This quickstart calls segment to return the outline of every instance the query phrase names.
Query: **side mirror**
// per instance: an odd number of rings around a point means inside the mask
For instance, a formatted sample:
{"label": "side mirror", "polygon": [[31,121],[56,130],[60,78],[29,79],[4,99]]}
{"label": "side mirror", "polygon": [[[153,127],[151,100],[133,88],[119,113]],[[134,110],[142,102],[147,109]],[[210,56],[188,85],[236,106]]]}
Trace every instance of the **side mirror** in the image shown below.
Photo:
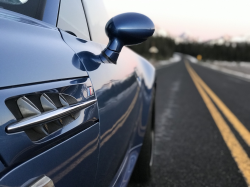
{"label": "side mirror", "polygon": [[107,46],[102,52],[100,56],[103,62],[107,62],[116,64],[118,58],[123,46],[139,44],[147,40],[148,37],[152,36],[155,30],[153,22],[146,16],[142,14],[136,13],[125,13],[116,16],[112,18],[108,21],[106,25],[105,30],[106,33],[109,38],[109,42]]}

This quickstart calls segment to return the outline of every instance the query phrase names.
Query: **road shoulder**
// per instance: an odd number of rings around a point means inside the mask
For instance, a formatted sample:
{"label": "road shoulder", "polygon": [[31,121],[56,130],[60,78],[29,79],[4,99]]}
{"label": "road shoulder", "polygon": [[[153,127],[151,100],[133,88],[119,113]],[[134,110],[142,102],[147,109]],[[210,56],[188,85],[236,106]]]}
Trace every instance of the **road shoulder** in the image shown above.
{"label": "road shoulder", "polygon": [[250,81],[250,62],[249,65],[246,63],[242,63],[224,62],[213,62],[215,63],[207,62],[202,62],[198,63],[195,63],[204,67],[205,67],[231,75],[247,81]]}

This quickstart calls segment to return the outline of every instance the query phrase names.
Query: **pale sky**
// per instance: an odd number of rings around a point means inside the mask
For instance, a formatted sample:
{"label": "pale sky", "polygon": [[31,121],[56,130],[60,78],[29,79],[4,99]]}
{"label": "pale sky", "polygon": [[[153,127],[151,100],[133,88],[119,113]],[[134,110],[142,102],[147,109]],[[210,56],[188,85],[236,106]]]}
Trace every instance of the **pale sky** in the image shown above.
{"label": "pale sky", "polygon": [[205,40],[219,37],[223,35],[235,36],[248,33],[250,34],[250,0],[180,0],[103,0],[110,16],[113,16],[125,12],[137,12],[145,14],[152,19],[156,26],[165,29],[173,35],[179,35],[184,32],[186,32],[195,37]]}

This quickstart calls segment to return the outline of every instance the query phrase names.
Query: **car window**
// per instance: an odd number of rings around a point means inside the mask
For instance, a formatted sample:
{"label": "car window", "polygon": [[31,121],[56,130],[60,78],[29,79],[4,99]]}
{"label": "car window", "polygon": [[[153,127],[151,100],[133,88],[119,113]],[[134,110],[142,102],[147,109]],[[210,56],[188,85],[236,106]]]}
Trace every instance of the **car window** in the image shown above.
{"label": "car window", "polygon": [[75,35],[80,38],[87,40],[90,40],[87,22],[86,19],[83,7],[81,0],[61,0],[60,9],[57,27],[70,33]]}
{"label": "car window", "polygon": [[[29,16],[36,19],[41,20],[43,19],[43,16],[45,8],[46,2],[48,0],[30,0],[23,4],[8,4],[0,2],[0,8],[6,9],[12,11],[28,16]],[[11,0],[7,1],[5,2],[11,2],[9,1]]]}

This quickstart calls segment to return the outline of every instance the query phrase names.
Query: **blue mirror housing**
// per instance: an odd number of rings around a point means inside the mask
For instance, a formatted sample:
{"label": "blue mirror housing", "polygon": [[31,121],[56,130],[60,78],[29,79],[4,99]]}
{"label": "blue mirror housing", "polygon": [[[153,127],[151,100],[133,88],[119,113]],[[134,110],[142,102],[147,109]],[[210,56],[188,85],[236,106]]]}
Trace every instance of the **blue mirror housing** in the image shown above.
{"label": "blue mirror housing", "polygon": [[148,37],[152,36],[155,30],[155,28],[153,22],[146,16],[142,14],[136,13],[124,13],[116,16],[110,19],[107,23],[105,29],[105,31],[109,39],[109,42],[107,46],[102,52],[101,57],[102,61],[105,61],[105,58],[108,62],[115,63],[116,63],[123,46],[126,46],[138,44],[143,42],[147,40]]}

